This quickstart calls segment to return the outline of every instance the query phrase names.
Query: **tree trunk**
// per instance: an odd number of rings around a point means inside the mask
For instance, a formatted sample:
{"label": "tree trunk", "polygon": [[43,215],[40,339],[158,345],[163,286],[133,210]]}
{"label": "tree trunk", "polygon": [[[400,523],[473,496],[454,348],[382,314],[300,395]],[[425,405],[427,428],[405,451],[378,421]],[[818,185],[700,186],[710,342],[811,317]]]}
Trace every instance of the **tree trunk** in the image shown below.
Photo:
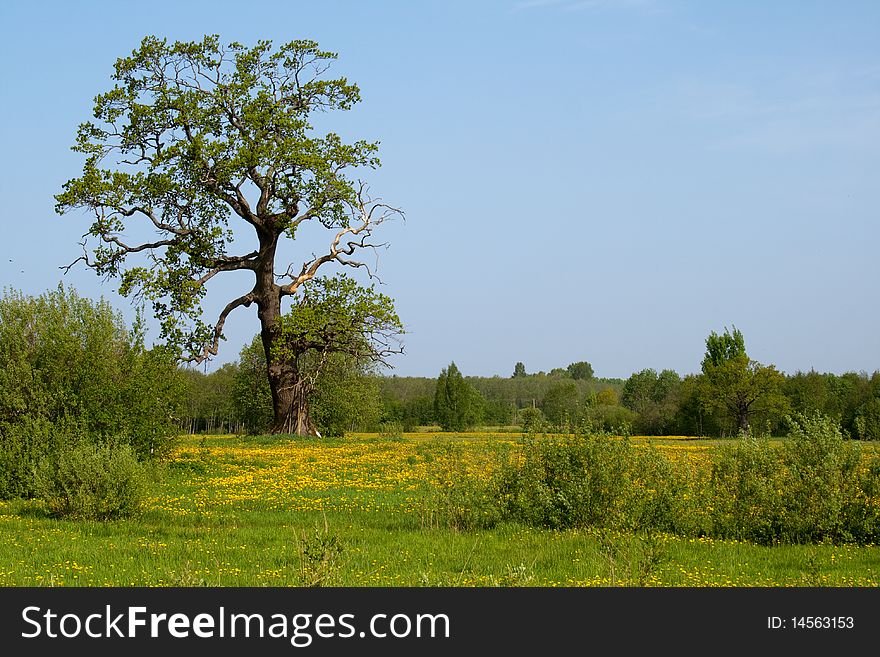
{"label": "tree trunk", "polygon": [[278,338],[277,319],[280,315],[280,302],[278,312],[270,311],[264,314],[261,307],[259,314],[263,326],[261,336],[267,363],[267,372],[273,406],[273,419],[270,434],[291,434],[313,436],[318,435],[317,429],[310,416],[309,397],[311,390],[311,382],[301,376],[295,362],[287,360],[281,360],[272,352]]}
{"label": "tree trunk", "polygon": [[309,397],[311,386],[309,382],[299,377],[295,369],[285,364],[281,368],[281,375],[278,387],[270,386],[272,390],[274,418],[271,433],[276,434],[291,434],[313,436],[317,436],[317,429],[310,416]]}
{"label": "tree trunk", "polygon": [[280,287],[275,283],[274,264],[278,232],[259,232],[260,244],[259,264],[255,270],[256,282],[253,292],[258,308],[258,315],[261,326],[261,338],[266,358],[268,379],[273,403],[273,422],[270,430],[271,434],[289,434],[318,436],[317,429],[311,418],[308,399],[312,384],[301,375],[294,360],[278,358],[273,352],[280,337],[279,322],[281,315],[281,302]]}
{"label": "tree trunk", "polygon": [[749,412],[748,408],[741,408],[738,410],[737,417],[738,429],[746,435],[749,435],[750,427],[749,416]]}

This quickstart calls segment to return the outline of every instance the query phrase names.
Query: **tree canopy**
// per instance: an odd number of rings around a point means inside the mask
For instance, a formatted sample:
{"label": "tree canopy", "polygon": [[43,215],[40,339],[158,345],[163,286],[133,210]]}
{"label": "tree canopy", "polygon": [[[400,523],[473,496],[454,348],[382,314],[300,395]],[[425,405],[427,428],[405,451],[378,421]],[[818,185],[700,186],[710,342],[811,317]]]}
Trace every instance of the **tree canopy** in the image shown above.
{"label": "tree canopy", "polygon": [[732,330],[727,329],[720,335],[712,331],[706,340],[706,351],[701,366],[704,373],[711,367],[716,367],[736,358],[746,356],[745,344],[743,334],[734,326]]}
{"label": "tree canopy", "polygon": [[749,433],[754,416],[783,415],[789,403],[782,393],[784,377],[773,365],[765,366],[748,358],[742,333],[734,328],[732,332],[727,330],[720,336],[713,331],[706,341],[706,352],[702,363],[701,398],[704,408],[715,413],[724,420],[732,420],[737,430]]}
{"label": "tree canopy", "polygon": [[591,380],[594,376],[593,366],[588,362],[584,361],[580,361],[569,364],[566,371],[570,377],[576,380]]}
{"label": "tree canopy", "polygon": [[453,361],[448,367],[442,370],[436,382],[434,402],[435,416],[437,421],[444,430],[451,431],[461,431],[473,427],[482,419],[483,411],[483,399],[479,392],[465,380]]}

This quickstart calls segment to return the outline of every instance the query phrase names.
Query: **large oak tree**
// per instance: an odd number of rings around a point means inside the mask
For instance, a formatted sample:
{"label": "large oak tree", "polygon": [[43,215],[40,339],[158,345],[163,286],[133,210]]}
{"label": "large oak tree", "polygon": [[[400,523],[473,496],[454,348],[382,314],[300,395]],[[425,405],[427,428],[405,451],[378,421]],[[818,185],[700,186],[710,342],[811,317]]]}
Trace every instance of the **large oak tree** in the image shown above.
{"label": "large oak tree", "polygon": [[[236,43],[223,46],[216,35],[197,42],[174,42],[147,36],[131,55],[116,61],[113,89],[95,98],[94,120],[80,125],[74,149],[86,156],[82,175],[67,182],[56,199],[58,213],[86,208],[95,218],[84,238],[80,260],[103,276],[120,278],[120,294],[151,302],[165,340],[179,349],[182,359],[198,363],[217,354],[227,316],[237,308],[256,306],[273,402],[273,432],[313,433],[295,345],[327,352],[328,347],[308,342],[310,338],[336,340],[332,318],[292,337],[282,321],[282,299],[293,296],[295,308],[303,305],[303,292],[326,264],[372,270],[357,254],[380,245],[370,241],[375,228],[401,211],[370,197],[366,185],[356,178],[358,172],[378,166],[377,144],[364,141],[346,143],[334,132],[320,133],[311,125],[314,113],[350,109],[359,99],[359,89],[344,78],[329,79],[325,75],[336,54],[323,51],[312,41],[294,41],[275,49],[268,40],[249,47]],[[400,331],[400,322],[387,304],[379,316],[348,329],[360,354],[367,347],[376,362],[401,349],[393,339]],[[219,273],[251,271],[254,285],[226,303],[212,324],[201,319],[206,286]],[[327,230],[324,246],[295,263],[279,262],[279,246],[300,236],[307,225]],[[249,252],[231,250],[242,227],[253,236]]]}

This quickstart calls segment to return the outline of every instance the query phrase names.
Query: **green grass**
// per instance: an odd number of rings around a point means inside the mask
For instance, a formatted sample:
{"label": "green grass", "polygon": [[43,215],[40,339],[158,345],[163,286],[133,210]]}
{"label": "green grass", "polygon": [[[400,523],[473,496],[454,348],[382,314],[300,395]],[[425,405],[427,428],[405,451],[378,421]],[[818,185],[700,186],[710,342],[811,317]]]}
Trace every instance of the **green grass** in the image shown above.
{"label": "green grass", "polygon": [[[101,523],[68,521],[49,517],[37,501],[15,501],[0,504],[0,586],[71,585],[174,586],[282,586],[315,583],[354,586],[482,586],[505,585],[562,586],[609,585],[714,586],[877,586],[880,582],[880,548],[832,545],[763,547],[738,542],[668,536],[639,536],[588,531],[548,532],[509,524],[485,531],[459,532],[449,529],[428,529],[418,504],[427,469],[443,450],[425,438],[393,440],[376,436],[328,440],[286,441],[219,437],[182,439],[175,459],[161,468],[147,512],[137,519]],[[470,435],[457,437],[478,464],[481,451],[496,449],[497,439]],[[338,554],[328,539],[341,546]],[[435,436],[441,443],[453,438]]]}

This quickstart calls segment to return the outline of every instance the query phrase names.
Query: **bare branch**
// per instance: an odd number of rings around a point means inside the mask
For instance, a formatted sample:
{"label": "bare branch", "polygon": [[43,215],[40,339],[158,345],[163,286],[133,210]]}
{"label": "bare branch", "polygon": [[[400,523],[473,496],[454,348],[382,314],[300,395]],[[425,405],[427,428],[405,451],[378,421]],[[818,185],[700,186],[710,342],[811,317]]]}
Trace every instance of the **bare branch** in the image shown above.
{"label": "bare branch", "polygon": [[181,229],[159,220],[152,209],[136,206],[128,209],[122,208],[114,208],[114,211],[126,217],[130,217],[137,213],[140,213],[149,218],[157,229],[167,231],[179,236],[184,236],[192,234],[193,230],[184,228],[181,220]]}
{"label": "bare branch", "polygon": [[[366,183],[360,182],[355,203],[352,207],[353,220],[361,222],[355,226],[350,225],[337,232],[326,254],[314,257],[303,264],[299,274],[294,276],[288,266],[287,273],[278,278],[290,278],[292,282],[280,288],[281,297],[295,294],[300,286],[315,277],[320,267],[329,262],[334,261],[344,266],[355,268],[364,268],[371,278],[376,278],[376,274],[366,263],[348,258],[358,249],[376,249],[387,246],[387,243],[376,244],[368,242],[373,230],[379,225],[395,216],[404,216],[401,210],[380,202],[379,199],[370,199]],[[305,219],[311,210],[295,220],[295,224]],[[343,244],[343,239],[347,236],[359,239],[349,239]]]}
{"label": "bare branch", "polygon": [[213,339],[211,344],[205,346],[201,354],[189,357],[186,361],[199,364],[213,356],[217,356],[219,349],[219,343],[222,336],[223,327],[228,316],[234,309],[243,306],[248,307],[254,302],[255,296],[252,291],[234,300],[227,305],[221,312],[214,328]]}
{"label": "bare branch", "polygon": [[255,259],[259,253],[255,251],[246,255],[230,257],[224,256],[215,259],[213,268],[204,274],[201,278],[196,281],[197,285],[201,286],[220,272],[247,269],[253,270],[256,265]]}
{"label": "bare branch", "polygon": [[155,242],[144,243],[136,246],[131,246],[124,244],[118,237],[111,235],[103,234],[100,236],[103,242],[116,244],[120,249],[126,253],[135,253],[147,250],[151,250],[166,246],[170,246],[178,243],[177,239],[160,240]]}
{"label": "bare branch", "polygon": [[59,266],[59,269],[63,270],[66,275],[79,261],[83,261],[87,267],[94,268],[94,263],[91,262],[89,258],[89,253],[86,247],[86,241],[84,240],[78,244],[83,248],[83,254],[67,265]]}

